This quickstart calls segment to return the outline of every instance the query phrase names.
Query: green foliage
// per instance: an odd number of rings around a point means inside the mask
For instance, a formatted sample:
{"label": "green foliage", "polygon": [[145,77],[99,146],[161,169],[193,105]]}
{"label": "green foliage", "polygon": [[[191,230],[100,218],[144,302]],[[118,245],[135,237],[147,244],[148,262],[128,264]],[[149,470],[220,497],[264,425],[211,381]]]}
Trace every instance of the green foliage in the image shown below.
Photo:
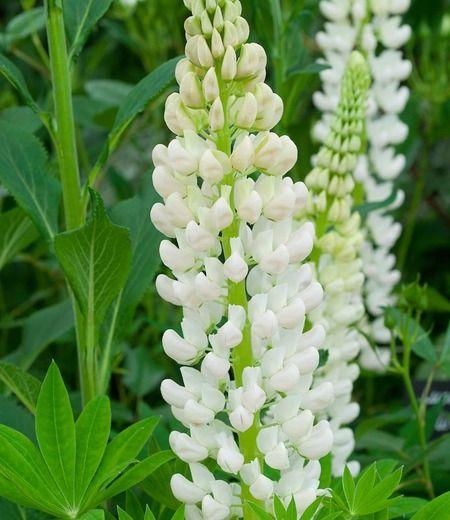
{"label": "green foliage", "polygon": [[34,225],[24,212],[18,207],[4,213],[0,213],[0,270],[20,252],[25,249],[37,239],[38,234]]}
{"label": "green foliage", "polygon": [[22,12],[11,20],[9,22],[6,27],[2,38],[5,45],[9,47],[18,41],[26,38],[42,30],[45,26],[45,13],[43,7],[35,7],[35,8]]}
{"label": "green foliage", "polygon": [[450,491],[433,500],[429,503],[420,508],[418,512],[412,517],[412,520],[446,520],[450,519]]}
{"label": "green foliage", "polygon": [[112,0],[65,0],[63,3],[65,23],[70,40],[70,56],[75,57],[79,54],[90,32],[111,5]]}
{"label": "green foliage", "polygon": [[47,157],[42,144],[31,134],[8,123],[0,123],[0,180],[35,224],[37,228],[47,240],[51,240],[58,230],[58,214],[60,191],[59,182],[47,173]]}
{"label": "green foliage", "polygon": [[34,100],[28,88],[24,77],[21,71],[16,66],[16,65],[3,55],[0,53],[0,72],[7,80],[19,93],[30,108],[36,113],[40,113],[40,108]]}
{"label": "green foliage", "polygon": [[15,365],[4,362],[0,362],[0,378],[3,382],[33,414],[36,408],[37,398],[39,394],[41,384],[39,380]]}
{"label": "green foliage", "polygon": [[[61,518],[73,518],[75,514],[86,513],[101,503],[135,485],[173,457],[172,452],[161,452],[139,461],[138,456],[157,424],[157,419],[148,419],[137,423],[121,432],[107,446],[110,430],[110,411],[108,398],[99,396],[90,402],[75,423],[67,391],[57,366],[53,362],[40,389],[36,410],[36,433],[39,449],[24,435],[9,427],[0,424],[0,495],[25,507],[31,507]],[[94,515],[86,518],[98,518],[101,512]]]}
{"label": "green foliage", "polygon": [[131,258],[129,232],[124,228],[114,225],[107,216],[101,199],[98,194],[92,193],[92,214],[89,222],[83,228],[58,235],[55,239],[55,252],[77,300],[80,310],[86,321],[88,334],[96,334],[110,305],[120,292],[124,285],[130,268]]}
{"label": "green foliage", "polygon": [[[364,518],[368,515],[380,514],[388,510],[397,500],[391,497],[399,485],[402,475],[402,468],[394,470],[390,463],[386,468],[382,461],[371,465],[362,473],[356,481],[351,474],[347,467],[345,468],[341,486],[333,489],[331,498],[323,498],[323,508],[320,512],[318,518],[322,519],[335,518],[345,518],[350,515],[353,518]],[[386,472],[387,467],[391,470]]]}

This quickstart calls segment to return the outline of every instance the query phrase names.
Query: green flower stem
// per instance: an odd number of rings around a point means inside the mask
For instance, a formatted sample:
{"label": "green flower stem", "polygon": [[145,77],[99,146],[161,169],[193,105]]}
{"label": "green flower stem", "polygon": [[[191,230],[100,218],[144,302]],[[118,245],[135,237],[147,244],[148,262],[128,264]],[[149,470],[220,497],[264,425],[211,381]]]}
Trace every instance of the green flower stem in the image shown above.
{"label": "green flower stem", "polygon": [[409,341],[404,344],[404,348],[401,373],[406,390],[416,418],[419,440],[420,445],[423,452],[423,470],[425,487],[430,498],[433,499],[435,495],[433,485],[428,457],[426,453],[428,448],[426,433],[426,406],[420,405],[417,398],[412,384],[410,364],[412,345],[414,341]]}
{"label": "green flower stem", "polygon": [[[243,332],[243,341],[233,351],[233,357],[232,361],[234,374],[237,386],[241,386],[243,382],[242,376],[245,368],[249,366],[253,366],[254,362],[252,350],[250,324],[247,319]],[[260,456],[257,447],[256,441],[259,430],[260,419],[259,414],[255,414],[254,422],[250,429],[244,432],[239,433],[239,447],[247,464]],[[231,305],[239,305],[243,307],[247,313],[248,306],[245,280],[237,284],[229,281],[229,294],[228,303]],[[231,226],[224,230],[222,237],[225,260],[231,255],[231,249],[230,244],[231,238],[239,236],[239,219],[236,217]],[[248,486],[242,482],[241,484],[242,490],[241,497],[244,504],[244,519],[251,520],[258,518],[251,508],[245,502],[249,500],[256,501],[251,494]]]}
{"label": "green flower stem", "polygon": [[[55,114],[55,128],[53,133],[59,167],[63,196],[63,201],[66,229],[71,230],[78,228],[84,223],[85,213],[82,202],[79,169],[76,142],[76,134],[73,110],[71,81],[62,5],[59,0],[46,0],[46,21]],[[74,297],[72,293],[72,304],[75,316],[80,384],[84,403],[88,402],[95,394],[95,388],[92,383],[94,367],[89,367],[89,361],[93,356],[87,352],[84,322]]]}
{"label": "green flower stem", "polygon": [[[243,380],[243,372],[245,368],[254,364],[251,339],[250,324],[247,319],[243,332],[243,341],[233,350],[232,365],[236,384],[241,387]],[[254,422],[250,429],[245,432],[240,432],[238,436],[239,440],[239,448],[244,457],[245,462],[249,463],[260,456],[256,444],[256,440],[259,430],[260,419],[259,414],[255,414]],[[228,111],[227,107],[229,95],[223,82],[219,75],[218,79],[221,93],[221,100],[224,108],[225,120],[224,128],[219,134],[216,141],[217,149],[230,156],[232,142],[229,124],[227,119]],[[222,232],[222,243],[225,260],[231,256],[231,239],[239,236],[239,227],[240,221],[235,210],[232,189],[230,199],[230,204],[235,216],[232,224]],[[247,316],[248,303],[245,280],[237,284],[229,281],[228,304],[243,306]],[[257,502],[251,494],[249,488],[245,483],[241,481],[241,497],[243,504],[244,520],[257,520],[258,517],[247,503],[249,501]],[[236,173],[232,172],[223,179],[223,184],[233,188]],[[220,65],[216,69],[220,71]]]}

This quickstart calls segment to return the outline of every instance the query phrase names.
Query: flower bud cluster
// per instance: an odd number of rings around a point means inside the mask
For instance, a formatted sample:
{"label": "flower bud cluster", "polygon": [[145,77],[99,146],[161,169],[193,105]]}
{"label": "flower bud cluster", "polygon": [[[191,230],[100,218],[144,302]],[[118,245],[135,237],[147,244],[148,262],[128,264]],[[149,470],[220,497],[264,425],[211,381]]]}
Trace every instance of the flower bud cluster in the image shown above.
{"label": "flower bud cluster", "polygon": [[[323,113],[322,119],[315,127],[315,135],[320,141],[326,139],[334,110],[338,103],[339,85],[348,57],[353,49],[359,49],[367,54],[373,82],[369,95],[367,115],[367,133],[368,147],[367,154],[361,157],[354,174],[356,180],[363,186],[367,202],[391,201],[383,207],[370,213],[365,223],[366,235],[362,249],[364,271],[366,276],[365,291],[365,302],[368,312],[373,318],[368,331],[379,345],[386,345],[389,340],[389,334],[383,323],[382,308],[394,302],[393,290],[401,275],[395,268],[395,259],[391,251],[401,232],[401,225],[395,222],[389,213],[403,203],[403,193],[399,192],[394,196],[394,181],[405,168],[405,157],[394,150],[407,138],[408,128],[399,118],[409,98],[409,89],[402,84],[411,72],[411,63],[403,58],[401,49],[409,39],[411,31],[409,26],[402,24],[401,15],[409,9],[410,0],[320,0],[320,10],[327,20],[324,30],[317,34],[317,41],[324,54],[324,59],[331,67],[321,73],[322,91],[315,93],[314,102]],[[378,357],[367,344],[362,353],[361,362],[365,368],[379,370],[382,366],[380,359],[389,359],[389,350],[384,348],[379,349]]]}
{"label": "flower bud cluster", "polygon": [[[186,59],[180,61],[175,74],[180,88],[166,100],[165,121],[177,137],[167,146],[157,145],[153,152],[153,183],[164,202],[155,204],[150,212],[153,223],[168,239],[161,242],[160,256],[172,276],[160,275],[155,283],[161,298],[184,309],[180,331],[166,330],[161,341],[166,354],[181,365],[181,381],[165,380],[160,387],[164,398],[187,431],[170,433],[170,445],[179,458],[189,464],[191,477],[175,474],[170,484],[175,497],[186,505],[186,518],[219,520],[242,517],[246,499],[256,501],[271,512],[275,494],[288,504],[294,496],[299,516],[319,494],[320,459],[330,451],[334,437],[328,421],[316,419],[334,402],[333,386],[325,381],[313,387],[314,374],[319,364],[319,350],[326,339],[323,326],[309,326],[307,318],[322,302],[323,292],[310,265],[304,262],[312,250],[316,231],[308,219],[300,223],[293,216],[305,210],[308,194],[305,184],[284,176],[295,165],[298,153],[294,142],[271,131],[282,117],[283,101],[264,83],[266,56],[262,46],[247,42],[249,31],[238,0],[184,0],[192,15],[186,20]],[[228,478],[218,480],[206,462],[211,458]]]}
{"label": "flower bud cluster", "polygon": [[[317,236],[315,257],[318,281],[323,285],[326,296],[324,302],[311,316],[313,324],[325,326],[327,334],[325,346],[328,353],[327,361],[316,375],[316,385],[331,384],[335,398],[326,411],[334,432],[332,468],[335,475],[340,475],[354,447],[353,431],[347,426],[359,415],[359,405],[351,401],[353,384],[359,374],[359,368],[355,361],[361,349],[361,338],[354,327],[363,317],[365,313],[363,294],[364,275],[360,251],[363,240],[360,214],[352,211],[355,184],[352,173],[358,161],[358,157],[362,150],[365,137],[365,124],[366,94],[370,80],[367,63],[361,54],[355,51],[351,54],[342,80],[340,100],[327,137],[314,160],[314,167],[305,181],[310,190],[310,197],[307,204],[307,215],[316,219]],[[357,463],[349,463],[354,472],[358,471]]]}

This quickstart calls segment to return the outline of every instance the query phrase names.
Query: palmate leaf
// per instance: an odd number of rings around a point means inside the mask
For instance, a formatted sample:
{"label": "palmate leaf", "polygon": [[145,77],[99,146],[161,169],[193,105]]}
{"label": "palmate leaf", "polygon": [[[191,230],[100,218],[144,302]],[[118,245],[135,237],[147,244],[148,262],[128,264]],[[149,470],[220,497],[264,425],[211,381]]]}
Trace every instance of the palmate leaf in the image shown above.
{"label": "palmate leaf", "polygon": [[106,215],[102,200],[98,194],[92,192],[93,211],[90,220],[86,225],[76,230],[58,235],[55,239],[55,251],[61,266],[76,297],[80,310],[86,321],[87,334],[96,334],[110,305],[125,285],[131,262],[131,248],[128,230],[119,226],[114,225]]}
{"label": "palmate leaf", "polygon": [[64,0],[63,5],[65,23],[70,42],[70,58],[77,56],[80,52],[89,34],[100,19],[110,7],[112,0]]}
{"label": "palmate leaf", "polygon": [[27,247],[35,241],[39,235],[34,225],[25,213],[21,208],[15,208],[0,215],[0,270],[21,251]]}
{"label": "palmate leaf", "polygon": [[92,511],[106,500],[136,485],[174,456],[170,451],[157,453],[139,462],[137,457],[157,425],[158,418],[147,419],[131,426],[121,433],[106,447],[110,429],[110,405],[107,397],[98,397],[91,400],[74,425],[72,410],[66,389],[57,366],[53,362],[40,389],[36,413],[36,431],[39,449],[24,435],[5,425],[0,425],[0,496],[22,506],[35,509],[59,518],[80,518],[92,520],[103,518],[103,510]]}
{"label": "palmate leaf", "polygon": [[35,413],[37,399],[40,391],[41,384],[39,380],[11,363],[0,362],[0,378],[7,386],[32,413]]}
{"label": "palmate leaf", "polygon": [[58,212],[60,195],[60,185],[58,181],[47,174],[47,157],[44,149],[38,139],[31,134],[5,122],[0,122],[0,181],[15,198],[17,202],[28,215],[45,238],[51,240],[55,234],[57,229]]}
{"label": "palmate leaf", "polygon": [[70,504],[74,503],[75,469],[76,446],[75,425],[69,396],[58,368],[53,362],[43,382],[36,409],[36,434],[41,452],[48,467],[65,497],[67,497]]}

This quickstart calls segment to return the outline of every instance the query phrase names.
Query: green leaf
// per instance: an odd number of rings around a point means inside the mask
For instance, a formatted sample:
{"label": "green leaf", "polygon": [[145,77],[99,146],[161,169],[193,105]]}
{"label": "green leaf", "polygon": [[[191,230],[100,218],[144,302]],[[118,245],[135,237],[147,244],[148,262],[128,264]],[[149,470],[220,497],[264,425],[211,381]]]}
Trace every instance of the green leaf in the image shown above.
{"label": "green leaf", "polygon": [[47,157],[44,149],[38,139],[31,134],[12,125],[2,122],[0,126],[0,180],[9,192],[14,196],[18,203],[28,215],[45,238],[51,240],[56,232],[57,228],[59,201],[60,197],[60,186],[58,181],[47,174]]}
{"label": "green leaf", "polygon": [[382,201],[372,202],[367,202],[355,207],[355,210],[360,213],[362,218],[366,218],[371,212],[382,209],[386,208],[394,203],[397,198],[397,192],[393,191],[386,199]]}
{"label": "green leaf", "polygon": [[124,132],[128,128],[139,113],[142,112],[149,103],[154,100],[167,88],[174,82],[174,76],[176,64],[182,57],[178,57],[168,61],[157,68],[144,78],[135,86],[131,90],[119,108],[118,112],[105,144],[88,179],[88,185],[93,185],[95,179],[106,163],[109,157],[117,147]]}
{"label": "green leaf", "polygon": [[142,482],[140,486],[148,495],[159,503],[172,510],[176,510],[179,506],[179,501],[174,496],[171,490],[170,485],[171,477],[175,474],[179,473],[189,478],[189,468],[187,464],[179,459],[176,459],[162,466],[143,482]]}
{"label": "green leaf", "polygon": [[118,506],[117,508],[119,520],[134,520],[128,513],[123,510]]}
{"label": "green leaf", "polygon": [[111,413],[109,399],[105,396],[99,396],[90,401],[84,409],[78,419],[75,426],[76,430],[76,503],[79,505],[102,460],[108,441],[110,433],[111,421]]}
{"label": "green leaf", "polygon": [[283,503],[277,495],[275,495],[274,498],[274,504],[275,518],[278,520],[284,520],[286,514],[286,510]]}
{"label": "green leaf", "polygon": [[5,122],[20,128],[26,128],[29,133],[33,133],[42,128],[42,121],[36,113],[31,110],[28,106],[12,106],[5,109],[0,112],[0,122]]}
{"label": "green leaf", "polygon": [[135,493],[131,489],[127,489],[125,496],[125,506],[126,511],[134,517],[140,519],[144,518],[144,511],[139,499]]}
{"label": "green leaf", "polygon": [[436,351],[429,337],[429,335],[420,325],[417,321],[407,314],[394,307],[387,307],[385,310],[385,317],[395,324],[395,330],[403,343],[411,343],[411,347],[415,354],[429,362],[435,363],[437,359]]}
{"label": "green leaf", "polygon": [[0,488],[2,496],[19,504],[40,509],[47,512],[58,511],[62,510],[59,504],[65,500],[56,486],[47,468],[42,456],[32,442],[22,434],[4,425],[0,425]]}
{"label": "green leaf", "polygon": [[362,515],[372,514],[384,509],[388,506],[388,499],[397,488],[402,476],[402,468],[400,468],[393,473],[385,477],[366,494],[366,500],[358,505],[358,508],[355,508],[355,513]]}
{"label": "green leaf", "polygon": [[64,0],[63,4],[65,24],[71,44],[70,51],[70,57],[71,59],[79,54],[90,32],[110,7],[112,0]]}
{"label": "green leaf", "polygon": [[159,418],[149,418],[138,422],[132,425],[117,435],[107,447],[103,459],[88,491],[89,497],[96,493],[103,485],[106,485],[130,464],[133,463],[159,422]]}
{"label": "green leaf", "polygon": [[184,514],[185,510],[185,506],[183,505],[178,508],[178,509],[172,517],[172,519],[170,520],[182,520],[185,518]]}
{"label": "green leaf", "polygon": [[0,270],[21,251],[26,248],[37,239],[38,235],[36,228],[21,208],[15,208],[7,212],[0,214]]}
{"label": "green leaf", "polygon": [[58,235],[55,239],[55,252],[78,302],[80,310],[86,321],[87,335],[95,335],[105,316],[106,312],[125,284],[131,261],[130,242],[128,230],[113,224],[106,215],[103,203],[98,194],[93,194],[93,208],[91,217],[88,223],[79,229]]}
{"label": "green leaf", "polygon": [[45,28],[45,24],[46,22],[44,8],[42,7],[38,7],[22,12],[11,20],[6,27],[5,32],[6,44],[9,45],[26,38],[39,31]]}
{"label": "green leaf", "polygon": [[297,512],[296,503],[294,499],[295,498],[292,498],[287,509],[286,515],[285,518],[287,520],[297,520]]}
{"label": "green leaf", "polygon": [[35,413],[36,405],[41,385],[39,380],[11,363],[0,362],[0,378],[5,384],[32,413]]}
{"label": "green leaf", "polygon": [[37,104],[33,98],[28,88],[23,75],[21,71],[17,68],[15,64],[3,55],[0,53],[0,72],[7,80],[19,93],[30,108],[36,113],[41,113],[40,107]]}
{"label": "green leaf", "polygon": [[274,517],[270,514],[268,513],[261,507],[258,504],[248,500],[246,506],[251,508],[260,520],[273,520]]}
{"label": "green leaf", "polygon": [[348,466],[346,466],[343,473],[342,480],[343,489],[348,506],[349,510],[353,512],[353,508],[355,496],[355,484],[352,476]]}
{"label": "green leaf", "polygon": [[450,490],[430,502],[423,507],[413,516],[411,520],[450,520]]}
{"label": "green leaf", "polygon": [[135,395],[141,397],[156,389],[164,377],[165,373],[163,369],[155,364],[152,359],[148,347],[141,346],[137,348],[128,350],[125,361],[125,368],[126,372],[124,376],[123,381],[127,388],[131,389]]}
{"label": "green leaf", "polygon": [[93,510],[95,511],[91,511],[84,514],[80,517],[80,520],[104,520],[105,518],[105,514],[103,510]]}
{"label": "green leaf", "polygon": [[117,107],[124,101],[134,86],[131,84],[116,80],[91,80],[85,83],[85,90],[90,98],[103,104],[109,107]]}
{"label": "green leaf", "polygon": [[323,497],[319,497],[311,504],[305,510],[302,515],[302,520],[313,520],[321,505],[323,500]]}
{"label": "green leaf", "polygon": [[[156,520],[156,518],[152,512],[149,508],[147,505],[144,517],[144,520]],[[175,514],[172,518],[172,520],[175,518]],[[183,518],[185,517],[180,517]]]}
{"label": "green leaf", "polygon": [[305,65],[301,65],[292,68],[288,71],[287,75],[287,79],[301,75],[317,74],[321,72],[330,68],[329,64],[325,63],[312,62]]}
{"label": "green leaf", "polygon": [[151,283],[161,263],[159,255],[159,247],[161,240],[161,236],[151,224],[148,218],[148,210],[157,200],[157,193],[151,188],[151,181],[145,176],[147,188],[144,193],[133,198],[119,203],[111,210],[111,218],[115,224],[129,228],[132,248],[132,266],[122,297],[120,313],[123,321],[133,312]]}
{"label": "green leaf", "polygon": [[354,507],[356,511],[362,506],[366,503],[368,493],[371,491],[375,483],[377,468],[377,464],[373,463],[359,478],[356,487],[355,492]]}
{"label": "green leaf", "polygon": [[17,400],[15,397],[11,396],[0,395],[0,423],[13,429],[23,434],[30,439],[34,441],[35,439],[34,418],[23,406],[19,405]]}
{"label": "green leaf", "polygon": [[23,520],[22,513],[18,505],[12,503],[4,499],[0,499],[0,518],[4,518],[8,520]]}
{"label": "green leaf", "polygon": [[323,489],[327,488],[331,485],[332,475],[332,456],[330,452],[328,455],[320,459],[321,468],[320,483],[320,488]]}
{"label": "green leaf", "polygon": [[389,509],[389,517],[392,519],[402,517],[402,518],[406,515],[411,515],[418,511],[423,506],[429,502],[424,499],[416,497],[395,497],[391,502]]}
{"label": "green leaf", "polygon": [[74,319],[71,301],[67,300],[57,304],[38,311],[32,314],[24,320],[23,325],[22,341],[18,349],[6,357],[5,361],[11,362],[19,366],[23,369],[27,370],[47,346],[72,329],[74,325]]}
{"label": "green leaf", "polygon": [[58,368],[53,361],[42,384],[36,408],[36,434],[41,452],[50,471],[70,504],[74,503],[75,471],[76,443],[74,418],[67,390]]}
{"label": "green leaf", "polygon": [[138,484],[159,468],[161,466],[174,458],[173,452],[169,451],[163,451],[150,456],[137,464],[127,471],[102,492],[98,500],[102,502],[120,494]]}
{"label": "green leaf", "polygon": [[450,311],[450,300],[433,287],[427,286],[426,285],[425,290],[428,302],[427,310],[432,312],[449,313]]}
{"label": "green leaf", "polygon": [[123,133],[128,127],[137,115],[142,112],[149,103],[154,100],[167,88],[174,82],[174,75],[176,66],[181,57],[178,57],[168,61],[157,68],[141,80],[129,93],[120,107],[108,138],[108,150],[106,150],[106,156],[115,149]]}

